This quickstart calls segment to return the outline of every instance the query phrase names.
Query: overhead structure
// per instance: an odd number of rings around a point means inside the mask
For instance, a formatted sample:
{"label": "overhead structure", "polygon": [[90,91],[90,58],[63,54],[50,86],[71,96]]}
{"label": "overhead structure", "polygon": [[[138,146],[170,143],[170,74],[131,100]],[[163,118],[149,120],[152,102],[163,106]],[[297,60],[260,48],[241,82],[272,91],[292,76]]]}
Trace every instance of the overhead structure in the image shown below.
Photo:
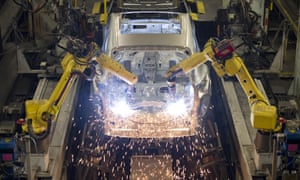
{"label": "overhead structure", "polygon": [[287,1],[283,0],[275,0],[272,2],[274,2],[284,16],[290,24],[292,29],[295,34],[295,35],[299,37],[298,34],[299,30],[298,26],[299,22],[298,20],[299,10],[299,1],[295,0],[291,0]]}
{"label": "overhead structure", "polygon": [[299,72],[300,66],[300,4],[299,2],[298,15],[298,19],[297,34],[296,54],[295,59],[294,78],[294,79],[291,85],[289,90],[289,94],[299,97],[300,95],[300,70]]}

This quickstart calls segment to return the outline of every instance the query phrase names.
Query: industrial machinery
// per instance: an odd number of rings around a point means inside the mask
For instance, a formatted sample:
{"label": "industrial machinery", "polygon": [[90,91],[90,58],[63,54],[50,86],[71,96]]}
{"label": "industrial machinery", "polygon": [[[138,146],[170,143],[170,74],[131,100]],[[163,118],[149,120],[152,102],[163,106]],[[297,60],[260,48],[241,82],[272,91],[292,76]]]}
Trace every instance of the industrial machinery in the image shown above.
{"label": "industrial machinery", "polygon": [[225,75],[232,76],[236,76],[248,98],[249,104],[251,108],[251,123],[254,128],[269,131],[278,131],[282,128],[277,127],[277,111],[275,106],[270,105],[264,96],[256,86],[253,80],[247,70],[241,59],[234,52],[234,48],[231,44],[229,40],[224,40],[220,42],[213,39],[210,39],[202,52],[193,54],[193,55],[185,60],[174,66],[168,71],[167,75],[169,82],[174,82],[176,78],[176,74],[182,72],[187,73],[198,66],[207,61],[211,61],[213,67],[217,74],[221,77]]}
{"label": "industrial machinery", "polygon": [[[299,175],[300,134],[299,123],[294,115],[295,109],[282,109],[281,104],[269,99],[254,80],[249,72],[258,67],[248,69],[247,64],[256,63],[251,57],[266,60],[268,54],[274,54],[274,47],[265,50],[263,46],[267,32],[267,16],[251,8],[258,2],[267,6],[274,1],[255,1],[237,0],[222,1],[223,8],[215,12],[210,20],[215,22],[214,31],[208,32],[210,40],[201,32],[209,30],[201,22],[206,16],[204,6],[205,2],[198,0],[153,0],[77,1],[15,0],[11,3],[18,7],[20,19],[14,19],[10,32],[5,29],[3,39],[0,32],[0,58],[4,56],[7,70],[17,66],[18,82],[13,87],[17,92],[3,92],[13,98],[7,98],[0,114],[0,179],[27,179],[41,178],[66,179],[66,170],[73,165],[88,179],[89,172],[93,167],[96,178],[117,177],[134,178],[144,176],[145,172],[138,171],[142,166],[147,170],[167,174],[166,178],[205,179],[204,175],[218,174],[222,170],[245,168],[244,164],[234,161],[227,161],[220,134],[218,125],[214,120],[218,116],[211,113],[217,106],[211,103],[214,95],[212,85],[224,77],[231,80],[236,78],[246,97],[250,110],[246,110],[250,117],[251,125],[258,134],[256,148],[247,141],[247,153],[252,154],[260,153],[261,157],[266,156],[260,146],[268,145],[267,153],[272,153],[272,168],[266,167],[271,163],[261,165],[258,169],[271,169],[271,172],[263,172],[265,176],[297,179]],[[5,59],[15,59],[6,57],[7,46],[2,46],[2,42],[16,43],[16,63],[12,65]],[[85,110],[77,99],[79,86],[87,95],[84,100],[91,102]],[[268,68],[271,61],[263,61],[258,68]],[[225,102],[222,88],[215,88]],[[55,81],[53,89],[48,88],[48,81]],[[231,139],[226,145],[237,148]],[[150,163],[157,163],[161,169],[152,167]],[[227,118],[227,106],[222,110]],[[220,129],[226,129],[226,135],[230,130],[221,125]],[[132,168],[129,173],[128,166],[131,162]],[[4,7],[10,3],[0,3]],[[233,151],[229,156],[237,156]],[[77,131],[68,134],[70,129]],[[250,172],[256,175],[262,172]],[[216,74],[220,79],[213,79]],[[75,114],[75,110],[83,112]],[[92,111],[91,116],[86,111]],[[256,160],[248,159],[250,163]],[[286,110],[287,114],[281,113]]]}
{"label": "industrial machinery", "polygon": [[[248,100],[251,107],[251,112],[252,124],[254,128],[262,130],[275,132],[281,130],[281,126],[277,127],[277,112],[275,107],[270,105],[265,99],[265,98],[256,87],[256,86],[240,58],[234,54],[234,49],[229,40],[224,40],[219,42],[211,38],[202,52],[195,53],[190,57],[171,67],[167,73],[168,84],[176,85],[176,75],[182,72],[186,73],[207,61],[211,61],[214,68],[219,76],[223,76],[226,74],[231,76],[236,75],[240,81],[243,88],[248,96]],[[130,85],[134,85],[137,81],[137,77],[129,72],[120,65],[103,54],[99,58],[99,49],[92,47],[88,54],[88,58],[84,58],[74,60],[74,56],[70,54],[66,55],[62,63],[64,65],[66,61],[70,63],[68,70],[66,68],[54,92],[59,92],[57,97],[51,96],[49,99],[66,96],[61,94],[66,93],[70,85],[70,74],[77,71],[83,72],[86,68],[88,64],[95,65],[92,63],[87,63],[93,61],[90,54],[96,55],[97,56],[93,59],[106,70],[108,70],[115,75],[126,82]],[[29,123],[23,125],[23,130],[28,131],[34,137],[40,139],[45,138],[48,134],[50,123],[46,125],[46,121],[42,118],[29,118],[30,116],[27,112],[27,120]],[[34,108],[34,114],[40,114],[42,115],[49,114],[51,118],[55,117],[59,109],[61,101],[52,101],[59,103],[54,104],[57,109],[57,112],[47,106],[48,111],[38,108]],[[26,108],[31,107],[31,103],[26,102]],[[34,120],[31,125],[30,119]],[[42,113],[36,113],[36,111],[40,111]],[[170,91],[167,93],[171,93],[174,91]],[[38,134],[43,133],[42,136]],[[79,62],[81,64],[75,64]]]}
{"label": "industrial machinery", "polygon": [[[129,84],[133,84],[137,81],[137,77],[131,73],[126,70],[123,66],[110,58],[106,55],[102,53],[95,43],[93,43],[90,48],[92,48],[87,50],[88,54],[83,57],[76,57],[77,52],[73,54],[67,54],[62,61],[62,65],[64,72],[61,77],[59,81],[48,100],[30,100],[25,102],[26,116],[25,122],[22,127],[24,132],[29,132],[31,136],[37,139],[41,139],[45,138],[49,134],[51,127],[51,123],[55,118],[65,98],[73,84],[75,80],[76,73],[83,73],[86,69],[90,69],[90,73],[93,75],[96,72],[91,72],[95,69],[93,61],[97,63],[101,68],[103,68]],[[82,49],[86,51],[86,47],[78,41],[72,41],[72,50],[78,50]]]}

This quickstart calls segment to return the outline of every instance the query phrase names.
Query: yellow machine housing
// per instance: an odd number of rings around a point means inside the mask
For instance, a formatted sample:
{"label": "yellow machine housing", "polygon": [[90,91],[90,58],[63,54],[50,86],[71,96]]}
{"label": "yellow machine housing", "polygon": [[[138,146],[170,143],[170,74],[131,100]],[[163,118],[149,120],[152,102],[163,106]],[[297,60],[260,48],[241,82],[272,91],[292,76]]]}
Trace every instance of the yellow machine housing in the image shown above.
{"label": "yellow machine housing", "polygon": [[[277,108],[269,104],[267,100],[262,93],[257,87],[254,81],[248,71],[246,67],[240,57],[236,54],[230,51],[230,48],[224,48],[222,53],[228,54],[229,56],[222,60],[218,59],[214,48],[216,43],[212,38],[206,44],[204,49],[202,52],[196,53],[184,60],[170,68],[166,75],[168,79],[181,70],[186,73],[194,69],[198,66],[210,60],[212,66],[219,77],[223,77],[225,75],[232,76],[236,76],[244,91],[248,98],[248,100],[251,110],[251,123],[254,128],[268,131],[272,131],[276,130],[277,114]],[[230,45],[229,43],[224,45]]]}
{"label": "yellow machine housing", "polygon": [[[62,67],[64,71],[57,84],[49,99],[33,100],[27,100],[25,103],[26,119],[25,117],[26,123],[22,127],[23,131],[27,132],[34,131],[30,133],[40,134],[45,132],[49,130],[48,125],[49,121],[55,120],[60,108],[77,77],[77,73],[83,73],[86,68],[93,65],[92,61],[96,61],[98,65],[111,73],[115,75],[129,84],[133,84],[137,82],[137,78],[135,75],[128,71],[120,64],[104,54],[100,54],[99,56],[89,56],[85,58],[81,58],[75,57],[71,54],[67,53],[63,59],[61,63]],[[96,45],[93,50],[99,50]],[[80,60],[80,64],[76,63]]]}

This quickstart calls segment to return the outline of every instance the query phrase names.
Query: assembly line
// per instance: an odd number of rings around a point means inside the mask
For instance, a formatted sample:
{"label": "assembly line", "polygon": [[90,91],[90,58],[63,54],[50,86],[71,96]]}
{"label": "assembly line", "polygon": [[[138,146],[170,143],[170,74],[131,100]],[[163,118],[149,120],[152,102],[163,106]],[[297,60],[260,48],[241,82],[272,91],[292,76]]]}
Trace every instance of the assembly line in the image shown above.
{"label": "assembly line", "polygon": [[0,92],[0,179],[198,179],[300,179],[299,158],[300,149],[299,94],[298,72],[300,47],[299,32],[300,23],[295,14],[300,8],[300,1],[266,0],[251,1],[245,0],[158,0],[154,1],[140,0],[87,1],[83,0],[8,0],[0,3],[0,81],[2,85]]}

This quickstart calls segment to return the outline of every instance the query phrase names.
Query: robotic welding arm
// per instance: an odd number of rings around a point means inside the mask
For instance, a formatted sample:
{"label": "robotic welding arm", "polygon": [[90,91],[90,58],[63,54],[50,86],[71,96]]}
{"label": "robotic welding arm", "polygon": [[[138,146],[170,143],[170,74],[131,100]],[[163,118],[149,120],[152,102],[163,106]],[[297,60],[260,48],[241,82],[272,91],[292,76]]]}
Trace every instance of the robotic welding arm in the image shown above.
{"label": "robotic welding arm", "polygon": [[248,100],[251,110],[251,122],[253,127],[257,129],[268,131],[276,131],[278,130],[276,126],[277,118],[277,111],[276,107],[269,104],[266,98],[257,87],[254,81],[248,71],[242,60],[238,55],[234,53],[234,48],[229,40],[224,40],[220,42],[215,41],[214,39],[210,39],[206,44],[204,49],[202,52],[196,53],[172,67],[169,70],[166,74],[168,81],[173,81],[177,73],[183,71],[185,74],[194,69],[198,66],[210,60],[212,66],[219,77],[223,77],[225,75],[232,76],[236,76],[244,91],[248,98]]}
{"label": "robotic welding arm", "polygon": [[103,68],[126,82],[129,84],[133,84],[137,82],[137,77],[133,74],[125,69],[123,66],[106,55],[100,52],[98,47],[94,43],[94,47],[87,57],[83,58],[75,57],[73,54],[69,53],[66,54],[61,63],[62,67],[64,71],[52,93],[49,99],[35,100],[27,100],[25,103],[25,111],[26,115],[25,122],[22,126],[22,130],[28,133],[37,139],[42,139],[48,136],[51,126],[51,122],[56,119],[56,117],[65,99],[77,77],[78,73],[82,73],[91,66],[95,65],[94,61]]}

